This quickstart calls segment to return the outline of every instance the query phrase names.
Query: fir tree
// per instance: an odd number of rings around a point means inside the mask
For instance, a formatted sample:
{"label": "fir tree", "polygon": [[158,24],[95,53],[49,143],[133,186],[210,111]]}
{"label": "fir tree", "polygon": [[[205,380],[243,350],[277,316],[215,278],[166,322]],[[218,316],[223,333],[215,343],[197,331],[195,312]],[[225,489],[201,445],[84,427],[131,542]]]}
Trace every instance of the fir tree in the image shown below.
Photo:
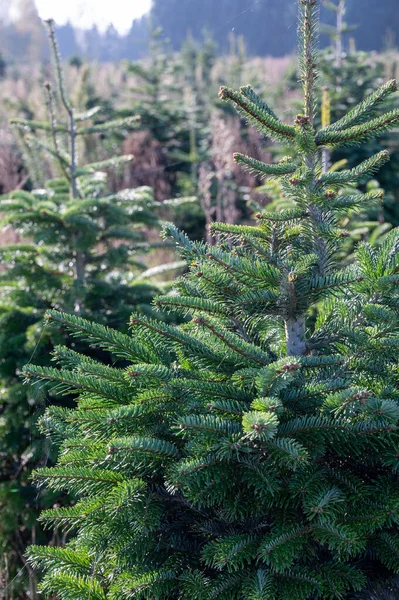
{"label": "fir tree", "polygon": [[[207,155],[209,143],[209,126],[211,101],[209,103],[210,73],[215,55],[211,42],[206,36],[202,47],[188,40],[180,58],[176,59],[168,50],[166,42],[161,39],[161,32],[157,30],[152,33],[148,63],[138,62],[129,65],[129,72],[135,77],[133,90],[133,111],[140,116],[140,132],[143,136],[141,140],[134,133],[127,141],[127,148],[135,147],[135,140],[138,145],[153,146],[150,159],[138,161],[130,167],[130,175],[141,182],[154,185],[156,199],[162,200],[169,195],[174,196],[198,196],[198,167]],[[202,239],[204,231],[204,217],[198,203],[183,206],[183,212],[176,209],[175,218],[192,237]],[[158,165],[155,157],[157,149],[160,155]]]}
{"label": "fir tree", "polygon": [[188,39],[178,60],[168,51],[166,42],[161,40],[161,31],[153,31],[150,47],[150,59],[147,65],[138,62],[130,64],[129,69],[141,82],[135,86],[133,108],[134,112],[140,115],[142,128],[149,131],[155,140],[161,143],[165,158],[165,170],[171,181],[173,194],[196,194],[198,167],[206,152],[209,130],[210,106],[212,105],[209,92],[211,71],[215,54],[211,40],[206,38],[201,46]]}
{"label": "fir tree", "polygon": [[[376,90],[383,81],[383,75],[386,69],[383,60],[374,53],[369,54],[355,49],[353,40],[348,39],[349,34],[358,28],[345,22],[345,18],[347,10],[347,2],[343,0],[333,2],[326,0],[324,3],[329,10],[333,12],[336,22],[335,27],[324,25],[324,31],[330,35],[332,44],[321,53],[319,64],[320,81],[323,92],[328,94],[331,108],[331,118],[335,121],[340,119],[355,106]],[[384,205],[378,210],[374,207],[367,210],[369,222],[384,219],[395,226],[399,225],[399,216],[397,211],[398,189],[399,181],[398,142],[397,135],[392,133],[379,139],[369,140],[368,144],[357,148],[342,147],[333,149],[331,156],[332,164],[346,159],[348,167],[352,167],[387,147],[390,148],[392,159],[380,171],[378,177],[379,183],[386,193]],[[391,109],[397,108],[397,99],[395,103],[391,102]]]}
{"label": "fir tree", "polygon": [[174,238],[191,271],[177,283],[176,295],[158,298],[157,307],[192,316],[188,323],[174,327],[134,313],[129,336],[78,317],[55,311],[47,313],[48,322],[67,328],[77,339],[109,351],[129,364],[109,367],[63,346],[56,349],[61,368],[26,366],[26,378],[53,383],[59,393],[80,393],[76,410],[49,409],[42,426],[62,446],[58,466],[36,472],[35,479],[55,491],[67,490],[80,496],[74,507],[49,510],[40,517],[45,524],[74,534],[65,548],[31,547],[30,564],[46,569],[42,590],[66,600],[178,600],[336,600],[399,571],[399,519],[398,456],[399,390],[397,385],[399,232],[392,232],[377,252],[366,243],[359,245],[356,264],[346,268],[336,259],[345,233],[338,225],[342,211],[376,200],[375,193],[352,196],[340,194],[340,187],[369,177],[390,158],[385,150],[351,169],[323,174],[321,149],[359,144],[399,123],[399,110],[378,116],[377,110],[398,87],[392,80],[329,127],[314,129],[317,67],[318,0],[300,0],[300,58],[305,108],[292,125],[282,122],[248,85],[237,91],[222,87],[221,98],[234,104],[240,114],[267,136],[291,146],[293,155],[274,165],[236,154],[236,162],[262,176],[280,178],[285,194],[295,201],[295,207],[279,214],[260,212],[256,226],[213,224],[212,232],[227,239],[218,248],[192,242],[170,224],[164,234]]}
{"label": "fir tree", "polygon": [[176,100],[182,91],[176,82],[177,64],[168,50],[165,42],[161,41],[161,34],[160,30],[154,30],[151,36],[148,64],[140,62],[134,62],[129,65],[129,72],[136,77],[135,85],[132,91],[133,95],[133,111],[141,117],[141,126],[150,132],[157,141],[161,142],[171,158],[170,162],[176,162],[174,153],[183,151],[189,147],[189,135],[184,108],[181,103]]}
{"label": "fir tree", "polygon": [[[55,59],[56,85],[47,82],[45,89],[49,120],[45,122],[17,119],[12,123],[23,133],[33,175],[36,165],[50,163],[51,170],[58,174],[58,178],[45,181],[43,187],[29,191],[18,190],[0,197],[0,209],[3,226],[12,226],[20,236],[22,242],[0,247],[0,353],[1,411],[0,434],[2,441],[0,464],[0,544],[8,562],[0,564],[2,569],[8,568],[11,580],[19,572],[12,589],[21,599],[26,597],[23,589],[25,573],[20,570],[26,546],[35,539],[45,542],[48,537],[35,522],[40,507],[53,505],[57,497],[51,493],[38,494],[29,481],[32,468],[54,458],[38,435],[35,423],[39,414],[44,408],[44,396],[23,385],[20,377],[21,369],[33,356],[43,365],[50,364],[52,350],[55,344],[65,341],[65,336],[42,328],[42,319],[46,310],[53,307],[80,314],[101,323],[125,330],[132,310],[152,312],[151,302],[158,289],[153,285],[137,278],[146,268],[142,261],[151,246],[146,239],[146,230],[159,226],[158,207],[149,188],[128,189],[112,194],[107,191],[107,171],[132,160],[132,156],[113,157],[107,160],[88,163],[82,162],[86,141],[105,136],[116,130],[124,131],[136,123],[136,117],[102,123],[94,120],[99,118],[98,108],[92,107],[82,113],[73,106],[64,84],[63,72],[52,22],[48,26]],[[34,578],[32,574],[30,597],[36,597]],[[97,351],[97,358],[107,359],[107,353]]]}

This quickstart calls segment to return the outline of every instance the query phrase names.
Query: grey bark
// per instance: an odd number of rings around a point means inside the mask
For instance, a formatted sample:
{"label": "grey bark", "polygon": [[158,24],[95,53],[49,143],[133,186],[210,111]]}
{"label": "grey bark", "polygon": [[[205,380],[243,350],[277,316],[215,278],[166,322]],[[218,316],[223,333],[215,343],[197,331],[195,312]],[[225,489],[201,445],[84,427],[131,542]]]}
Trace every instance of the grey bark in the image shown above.
{"label": "grey bark", "polygon": [[300,356],[305,354],[306,350],[306,334],[305,317],[301,316],[302,317],[291,318],[287,319],[285,323],[287,350],[287,356]]}

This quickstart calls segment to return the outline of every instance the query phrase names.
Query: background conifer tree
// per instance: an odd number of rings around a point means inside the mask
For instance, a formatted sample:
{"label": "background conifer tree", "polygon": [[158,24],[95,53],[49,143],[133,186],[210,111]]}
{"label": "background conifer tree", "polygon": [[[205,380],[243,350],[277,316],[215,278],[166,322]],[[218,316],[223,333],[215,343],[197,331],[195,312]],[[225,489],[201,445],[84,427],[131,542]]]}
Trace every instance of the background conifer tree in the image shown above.
{"label": "background conifer tree", "polygon": [[[30,191],[19,190],[0,197],[0,209],[3,226],[11,226],[20,234],[21,243],[0,247],[0,377],[1,381],[0,534],[3,560],[1,566],[13,580],[13,591],[21,599],[27,597],[26,572],[21,570],[26,546],[36,539],[42,543],[48,542],[48,536],[36,522],[39,508],[53,505],[57,498],[53,493],[39,494],[30,481],[31,469],[54,458],[53,454],[38,434],[35,423],[44,406],[44,396],[21,384],[21,369],[32,356],[42,365],[50,364],[52,348],[66,336],[42,328],[42,319],[46,310],[53,307],[80,314],[101,323],[125,330],[132,310],[152,311],[150,304],[158,289],[152,284],[137,278],[146,268],[143,260],[147,252],[160,244],[148,244],[145,231],[159,226],[158,203],[154,201],[151,189],[145,187],[110,193],[107,184],[108,172],[134,159],[129,155],[87,164],[78,159],[88,155],[85,144],[96,147],[95,140],[118,131],[124,132],[136,124],[136,116],[101,123],[98,106],[81,112],[73,106],[65,86],[62,67],[52,23],[48,22],[48,27],[55,60],[56,84],[46,83],[45,90],[48,113],[48,122],[15,119],[13,123],[23,133],[33,169],[37,163],[48,164],[58,177],[44,182],[44,187]],[[36,598],[34,575],[30,569],[30,598]],[[106,361],[107,353],[96,351],[97,357]],[[65,398],[60,404],[71,403]],[[53,541],[59,539],[55,533]]]}
{"label": "background conifer tree", "polygon": [[300,0],[300,58],[304,106],[292,125],[281,121],[249,85],[237,91],[224,87],[219,94],[265,135],[291,146],[293,155],[271,165],[238,153],[235,161],[262,177],[279,177],[285,194],[295,202],[294,208],[278,213],[260,212],[256,226],[213,224],[211,231],[227,240],[217,248],[192,242],[170,224],[164,234],[174,238],[191,271],[177,283],[176,295],[157,298],[157,307],[192,316],[188,323],[175,327],[135,313],[131,319],[131,336],[72,315],[51,310],[47,322],[64,326],[78,339],[111,352],[124,363],[108,367],[67,347],[56,348],[60,369],[29,365],[25,370],[27,378],[53,383],[59,393],[79,392],[78,407],[73,410],[48,409],[43,426],[62,447],[57,467],[38,471],[34,478],[56,492],[68,490],[81,498],[74,506],[44,512],[42,522],[73,535],[65,548],[31,547],[30,562],[46,571],[42,590],[66,600],[176,599],[193,600],[336,600],[399,571],[398,403],[397,354],[399,343],[399,232],[393,231],[377,251],[365,243],[358,246],[356,264],[346,268],[337,257],[345,233],[339,225],[341,212],[378,200],[380,194],[345,195],[339,192],[344,185],[365,180],[390,159],[385,150],[348,170],[323,173],[321,155],[323,147],[355,146],[399,124],[399,110],[380,115],[385,100],[398,89],[395,81],[389,81],[339,120],[322,129],[315,130],[315,86],[317,75],[318,0]]}
{"label": "background conifer tree", "polygon": [[[186,51],[182,53],[181,58],[173,55],[168,48],[167,42],[161,38],[161,30],[154,30],[151,35],[149,49],[149,58],[147,62],[134,62],[129,65],[127,78],[129,93],[124,102],[129,108],[118,111],[122,117],[132,111],[140,117],[140,126],[127,137],[124,143],[125,150],[137,155],[137,161],[126,167],[124,181],[153,186],[156,199],[160,201],[172,197],[191,197],[193,201],[197,195],[197,183],[198,165],[207,150],[209,111],[203,100],[209,98],[209,80],[213,57],[211,41],[205,42],[202,50],[188,43]],[[185,230],[198,239],[203,237],[204,227],[204,218],[198,202],[185,203],[182,208],[176,207],[174,215],[177,221],[184,226]]]}
{"label": "background conifer tree", "polygon": [[177,177],[180,172],[190,173],[190,126],[187,113],[181,97],[184,93],[185,83],[179,76],[180,67],[168,49],[166,42],[160,38],[161,32],[157,30],[152,32],[148,65],[138,62],[130,63],[129,68],[130,74],[134,76],[134,83],[128,98],[133,97],[133,111],[140,116],[142,129],[150,133],[153,139],[160,143],[166,163],[159,169],[159,177],[169,176],[170,193],[179,191]]}
{"label": "background conifer tree", "polygon": [[[320,81],[321,87],[329,94],[332,120],[338,120],[356,105],[377,89],[384,79],[384,74],[388,71],[391,78],[396,76],[396,67],[389,65],[379,56],[374,53],[361,52],[356,49],[354,39],[350,37],[350,33],[356,31],[357,27],[346,23],[347,5],[346,0],[327,0],[323,3],[333,13],[336,20],[335,27],[323,25],[323,31],[329,34],[331,41],[331,46],[325,49],[321,54],[319,63]],[[379,183],[386,193],[384,205],[378,212],[375,208],[369,210],[369,221],[382,219],[396,226],[399,224],[399,216],[397,211],[399,176],[399,164],[397,159],[399,143],[398,133],[394,131],[378,139],[369,140],[366,145],[355,148],[340,147],[333,150],[330,162],[335,163],[345,159],[350,168],[385,148],[389,148],[391,152],[391,161],[382,167],[378,175]],[[390,108],[393,109],[398,106],[396,97],[391,103]]]}

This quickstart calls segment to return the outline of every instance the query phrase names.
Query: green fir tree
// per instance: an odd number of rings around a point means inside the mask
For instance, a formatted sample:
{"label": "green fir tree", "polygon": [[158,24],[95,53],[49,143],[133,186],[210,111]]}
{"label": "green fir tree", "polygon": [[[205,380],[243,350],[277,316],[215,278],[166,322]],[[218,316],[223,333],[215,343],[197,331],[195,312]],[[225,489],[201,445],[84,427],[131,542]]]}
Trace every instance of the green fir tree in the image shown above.
{"label": "green fir tree", "polygon": [[[131,111],[140,116],[139,130],[127,138],[125,146],[139,156],[136,162],[130,167],[130,176],[136,181],[154,188],[156,200],[162,201],[169,197],[190,197],[194,200],[197,194],[198,167],[208,151],[210,114],[209,107],[209,79],[214,57],[211,42],[205,39],[202,47],[189,40],[181,54],[177,57],[170,52],[160,30],[154,30],[151,35],[148,60],[131,63],[128,68],[131,86],[127,102],[129,107],[127,111]],[[190,202],[175,210],[175,220],[193,237],[201,240],[204,234],[205,219],[198,202]],[[123,108],[120,113],[123,117],[126,112]]]}
{"label": "green fir tree", "polygon": [[[36,598],[34,573],[28,568],[30,593],[26,584],[26,571],[22,570],[26,546],[35,540],[46,543],[50,538],[36,522],[39,508],[52,506],[58,498],[52,493],[38,494],[30,479],[31,469],[54,459],[54,454],[38,433],[35,424],[48,399],[33,389],[22,385],[21,369],[33,356],[42,366],[51,364],[51,352],[55,344],[66,341],[64,334],[49,331],[42,326],[44,312],[51,307],[78,313],[99,323],[125,330],[132,310],[152,312],[151,301],[159,290],[145,279],[140,279],[146,268],[143,259],[152,246],[146,239],[146,230],[159,227],[158,207],[149,188],[128,189],[113,193],[107,191],[107,172],[132,160],[133,156],[124,156],[87,164],[78,159],[87,154],[85,145],[118,130],[124,131],[136,123],[135,117],[97,124],[94,120],[99,113],[96,107],[81,112],[72,105],[64,84],[63,72],[52,22],[48,26],[55,61],[56,84],[46,83],[45,90],[49,121],[14,120],[14,126],[25,135],[24,140],[31,159],[28,163],[34,171],[36,163],[49,164],[53,173],[58,173],[58,178],[45,181],[44,187],[30,191],[18,190],[0,197],[1,222],[3,227],[11,225],[20,236],[22,242],[0,247],[0,350],[1,412],[0,429],[1,445],[0,468],[0,544],[2,549],[1,570],[7,572],[12,585],[8,592],[18,594],[18,598]],[[107,352],[97,351],[97,358],[107,360]],[[71,404],[71,399],[64,399],[61,404]],[[57,543],[58,537],[56,533],[52,542]]]}
{"label": "green fir tree", "polygon": [[389,81],[339,120],[321,130],[315,130],[315,87],[317,75],[318,0],[300,0],[299,46],[304,108],[293,124],[283,123],[249,85],[237,91],[222,87],[221,98],[232,103],[243,117],[268,137],[291,146],[293,155],[274,165],[236,154],[236,162],[263,177],[278,177],[286,195],[294,200],[296,207],[280,213],[260,212],[256,226],[213,224],[210,230],[225,240],[217,247],[192,242],[172,225],[166,226],[165,235],[174,238],[189,266],[189,273],[178,281],[175,295],[157,298],[157,307],[193,317],[183,325],[171,326],[138,314],[132,315],[130,336],[57,310],[47,313],[48,327],[59,324],[79,340],[113,353],[116,363],[110,368],[71,348],[57,347],[59,369],[30,365],[25,370],[27,379],[52,383],[59,394],[79,393],[76,410],[48,409],[42,427],[62,447],[57,467],[37,471],[34,479],[56,492],[67,491],[80,499],[71,507],[44,511],[40,521],[72,536],[65,548],[31,547],[30,564],[45,569],[42,591],[65,600],[338,600],[366,589],[369,582],[389,578],[399,571],[399,522],[398,449],[399,397],[397,355],[399,343],[399,231],[392,231],[377,251],[365,243],[358,246],[356,263],[347,268],[338,260],[340,245],[346,234],[339,225],[342,212],[379,200],[380,193],[341,195],[341,187],[370,178],[390,157],[385,150],[348,170],[323,173],[321,155],[323,147],[355,146],[399,124],[399,110],[377,116],[385,100],[398,89],[395,81]]}
{"label": "green fir tree", "polygon": [[182,69],[176,60],[168,50],[166,42],[161,39],[161,30],[152,31],[148,63],[142,61],[129,64],[129,73],[135,77],[134,86],[129,97],[133,96],[132,106],[134,113],[140,116],[142,129],[150,133],[153,139],[160,143],[165,154],[166,161],[164,168],[169,175],[173,192],[178,191],[178,178],[180,172],[190,172],[191,168],[190,162],[191,145],[189,120],[181,97],[187,84],[180,77]]}
{"label": "green fir tree", "polygon": [[[383,57],[374,53],[368,53],[356,50],[353,38],[349,37],[350,33],[356,30],[356,26],[350,25],[345,21],[348,3],[344,0],[335,1],[325,0],[324,4],[336,17],[335,27],[324,25],[322,30],[329,35],[332,44],[321,53],[319,65],[321,87],[328,91],[330,99],[332,121],[340,119],[355,106],[376,90],[384,80],[384,75],[387,70]],[[380,138],[370,140],[367,144],[357,148],[341,147],[333,149],[330,159],[332,164],[346,159],[348,167],[352,167],[387,147],[391,150],[391,160],[383,166],[378,175],[378,181],[386,193],[384,205],[378,209],[374,208],[368,209],[368,221],[384,220],[397,227],[399,223],[398,204],[399,170],[398,151],[399,140],[397,132],[393,132]],[[396,97],[388,108],[394,109],[398,106]]]}

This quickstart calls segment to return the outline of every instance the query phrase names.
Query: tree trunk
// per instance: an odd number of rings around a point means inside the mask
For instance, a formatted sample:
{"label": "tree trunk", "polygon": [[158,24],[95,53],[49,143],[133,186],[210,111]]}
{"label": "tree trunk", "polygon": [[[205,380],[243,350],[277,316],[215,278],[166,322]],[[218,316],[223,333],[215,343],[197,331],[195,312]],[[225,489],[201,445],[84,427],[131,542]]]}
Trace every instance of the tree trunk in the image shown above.
{"label": "tree trunk", "polygon": [[300,356],[305,354],[306,350],[306,334],[305,317],[299,317],[295,318],[289,318],[285,323],[286,334],[287,350],[287,356]]}

